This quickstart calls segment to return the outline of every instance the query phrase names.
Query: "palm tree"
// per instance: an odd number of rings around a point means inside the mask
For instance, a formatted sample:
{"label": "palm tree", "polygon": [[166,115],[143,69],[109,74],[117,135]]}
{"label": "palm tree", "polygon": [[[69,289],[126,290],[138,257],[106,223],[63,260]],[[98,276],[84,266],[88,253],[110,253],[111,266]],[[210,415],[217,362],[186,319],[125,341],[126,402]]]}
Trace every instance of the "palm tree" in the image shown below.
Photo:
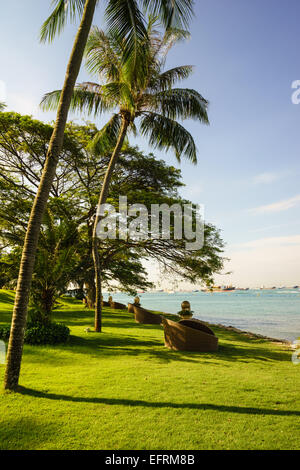
{"label": "palm tree", "polygon": [[[54,9],[41,29],[41,41],[52,41],[56,34],[61,32],[69,17],[73,22],[79,15],[81,22],[75,40],[68,65],[63,88],[60,98],[55,126],[49,145],[48,152],[39,187],[31,212],[24,244],[17,286],[7,358],[7,363],[4,382],[4,388],[8,390],[16,390],[18,386],[24,341],[24,333],[27,320],[28,303],[37,247],[42,220],[63,142],[65,129],[72,95],[81,65],[84,51],[92,23],[96,6],[100,0],[53,0]],[[192,13],[193,0],[157,0],[153,2],[149,0],[139,0],[139,6],[136,0],[107,0],[106,14],[109,26],[124,42],[124,60],[133,62],[137,52],[139,41],[147,36],[142,14],[138,6],[158,14],[166,26],[188,22]]]}
{"label": "palm tree", "polygon": [[[87,111],[96,115],[113,110],[114,114],[110,120],[98,134],[93,144],[100,154],[110,148],[114,148],[104,179],[98,205],[93,232],[93,253],[96,287],[95,330],[101,332],[101,279],[97,232],[97,226],[101,219],[100,208],[106,201],[113,170],[129,130],[136,133],[138,125],[141,135],[148,138],[150,145],[160,149],[173,150],[178,160],[183,156],[195,163],[197,162],[197,151],[192,135],[177,121],[192,118],[208,125],[207,107],[208,103],[196,90],[173,87],[178,80],[186,79],[193,71],[193,66],[180,66],[163,72],[167,52],[176,42],[188,36],[186,31],[179,29],[169,29],[163,37],[155,31],[155,17],[150,17],[147,37],[138,51],[137,61],[128,63],[123,60],[124,44],[114,32],[106,33],[98,28],[93,28],[88,40],[86,52],[88,71],[101,76],[102,84],[88,82],[75,86],[71,106],[73,110]],[[48,94],[43,98],[42,106],[44,110],[55,109],[61,95],[61,91],[55,91]]]}
{"label": "palm tree", "polygon": [[[92,23],[97,0],[86,0],[85,2],[81,1],[84,7],[80,26],[77,33],[68,66],[65,81],[58,108],[57,117],[53,133],[50,141],[47,155],[38,191],[35,198],[28,224],[23,250],[16,293],[8,351],[4,387],[9,390],[15,390],[18,386],[24,339],[24,333],[27,320],[27,315],[29,296],[38,241],[42,219],[48,199],[64,137],[64,132],[73,91],[79,72],[86,43]],[[56,15],[51,17],[49,39],[52,39],[56,31],[52,21],[56,17],[56,28],[63,26],[65,19],[66,9],[62,15],[62,11],[56,9]],[[42,38],[46,38],[47,25],[43,25]],[[59,1],[61,7],[71,3],[75,4],[80,2],[65,2]]]}
{"label": "palm tree", "polygon": [[6,105],[5,103],[1,102],[0,103],[0,112],[1,112],[5,109]]}

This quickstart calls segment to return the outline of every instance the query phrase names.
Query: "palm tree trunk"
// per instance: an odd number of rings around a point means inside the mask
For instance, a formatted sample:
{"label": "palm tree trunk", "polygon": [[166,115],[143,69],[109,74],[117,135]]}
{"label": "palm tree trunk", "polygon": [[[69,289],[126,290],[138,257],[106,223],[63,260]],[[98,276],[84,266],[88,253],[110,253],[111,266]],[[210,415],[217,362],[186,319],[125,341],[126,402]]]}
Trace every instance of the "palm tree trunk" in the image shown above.
{"label": "palm tree trunk", "polygon": [[73,91],[80,69],[86,44],[93,20],[97,0],[86,0],[85,7],[80,26],[77,33],[67,69],[64,86],[62,92],[56,121],[53,133],[50,141],[47,155],[38,191],[33,205],[27,229],[21,261],[12,321],[11,331],[8,349],[7,362],[4,385],[5,390],[16,390],[19,381],[24,339],[24,335],[27,319],[27,312],[32,276],[41,223],[54,177],[59,156],[62,148],[64,137],[64,133]]}
{"label": "palm tree trunk", "polygon": [[101,192],[98,203],[95,221],[94,223],[92,247],[95,275],[96,292],[95,313],[95,332],[102,332],[102,310],[101,287],[101,272],[99,252],[98,248],[97,227],[101,219],[100,212],[101,205],[106,203],[110,183],[113,172],[125,139],[130,121],[128,116],[124,114],[122,117],[122,124],[119,137],[117,143],[110,160],[105,176]]}

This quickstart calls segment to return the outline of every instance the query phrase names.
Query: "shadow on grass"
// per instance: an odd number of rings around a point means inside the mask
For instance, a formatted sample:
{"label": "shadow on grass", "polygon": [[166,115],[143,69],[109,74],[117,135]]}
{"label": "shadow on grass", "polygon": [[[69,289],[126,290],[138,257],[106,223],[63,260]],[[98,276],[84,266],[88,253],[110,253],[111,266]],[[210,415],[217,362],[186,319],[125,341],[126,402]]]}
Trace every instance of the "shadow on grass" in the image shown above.
{"label": "shadow on grass", "polygon": [[[173,351],[164,347],[164,333],[161,328],[161,339],[156,339],[145,336],[139,335],[139,337],[134,336],[120,335],[116,336],[106,335],[102,333],[98,336],[82,337],[72,336],[70,344],[85,348],[96,348],[106,355],[112,354],[127,355],[133,355],[146,354],[160,359],[166,362],[173,361],[188,361],[196,362],[203,358],[215,360],[221,365],[223,361],[233,362],[237,360],[244,363],[279,361],[291,362],[289,351],[269,349],[265,347],[263,342],[244,339],[238,343],[233,341],[228,343],[220,341],[219,350],[213,353],[209,352],[177,351]],[[159,328],[156,326],[148,325],[155,330]]]}
{"label": "shadow on grass", "polygon": [[[219,350],[215,352],[174,351],[164,347],[164,335],[162,329],[160,338],[143,335],[143,326],[138,335],[117,334],[113,335],[110,333],[89,333],[84,337],[71,335],[69,343],[59,345],[44,347],[40,347],[34,346],[27,349],[27,354],[32,357],[35,363],[35,356],[39,362],[41,354],[49,357],[49,361],[53,355],[53,360],[59,360],[58,353],[67,354],[72,353],[72,357],[71,361],[74,361],[76,355],[80,355],[84,354],[92,358],[102,360],[110,356],[119,357],[134,356],[148,360],[155,360],[163,363],[180,362],[193,363],[200,366],[204,364],[216,365],[222,367],[229,366],[231,362],[239,362],[242,364],[246,364],[278,362],[291,362],[290,352],[278,349],[279,350],[270,349],[266,348],[263,343],[247,339],[237,342],[220,341]],[[69,364],[69,357],[61,357],[61,365],[65,365]]]}
{"label": "shadow on grass", "polygon": [[103,398],[77,397],[59,394],[49,393],[23,387],[19,387],[18,392],[23,395],[26,395],[37,398],[42,398],[52,400],[73,402],[80,403],[91,403],[98,404],[124,406],[154,408],[192,409],[197,410],[225,412],[243,414],[262,415],[285,416],[300,416],[300,411],[280,410],[261,408],[245,407],[209,404],[203,403],[183,403],[161,402],[150,402],[142,400],[119,399],[111,398]]}
{"label": "shadow on grass", "polygon": [[38,421],[38,419],[22,417],[23,418],[11,417],[9,419],[1,420],[0,433],[0,450],[25,450],[29,449],[32,450],[40,447],[42,443],[46,444],[52,440],[53,436],[59,432],[59,426],[49,422],[47,422],[47,428],[45,424]]}
{"label": "shadow on grass", "polygon": [[166,363],[179,361],[190,362],[198,362],[196,358],[190,357],[189,353],[172,351],[164,347],[163,334],[161,340],[152,339],[146,336],[142,339],[144,337],[126,336],[109,336],[101,335],[101,337],[89,337],[85,338],[73,336],[71,339],[70,345],[75,345],[91,353],[91,347],[94,353],[96,349],[100,357],[107,356],[142,356],[146,359],[157,359],[162,362]]}

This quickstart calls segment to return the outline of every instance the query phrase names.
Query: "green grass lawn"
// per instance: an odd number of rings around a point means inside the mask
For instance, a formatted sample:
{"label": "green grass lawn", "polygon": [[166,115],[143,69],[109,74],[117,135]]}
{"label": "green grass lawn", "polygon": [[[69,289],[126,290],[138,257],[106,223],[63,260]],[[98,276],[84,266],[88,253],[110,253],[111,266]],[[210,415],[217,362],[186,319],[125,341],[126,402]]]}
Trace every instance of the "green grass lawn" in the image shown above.
{"label": "green grass lawn", "polygon": [[[70,344],[50,347],[25,346],[20,382],[22,386],[18,394],[0,394],[0,449],[121,449],[139,450],[216,449],[296,449],[300,447],[300,367],[291,363],[291,352],[285,346],[251,338],[214,327],[220,345],[218,353],[194,353],[170,351],[164,347],[162,327],[136,324],[131,314],[105,309],[103,334],[86,333],[84,328],[93,326],[93,312],[83,308],[79,302],[65,299],[61,309],[55,312],[55,320],[66,323],[72,330]],[[13,304],[13,293],[0,291],[0,323],[9,323]],[[3,380],[4,366],[0,364],[0,380]]]}

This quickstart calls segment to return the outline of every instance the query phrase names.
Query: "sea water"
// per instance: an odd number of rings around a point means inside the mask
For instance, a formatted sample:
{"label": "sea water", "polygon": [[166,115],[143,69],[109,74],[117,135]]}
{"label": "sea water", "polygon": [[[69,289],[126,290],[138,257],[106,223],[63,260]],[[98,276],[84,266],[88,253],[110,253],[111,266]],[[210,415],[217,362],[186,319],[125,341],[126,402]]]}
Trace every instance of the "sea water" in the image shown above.
{"label": "sea water", "polygon": [[[293,341],[300,337],[300,289],[274,289],[270,290],[253,290],[243,291],[239,290],[233,291],[208,293],[204,292],[180,292],[172,293],[158,292],[138,294],[143,308],[170,313],[176,313],[181,310],[181,302],[185,300],[189,301],[195,318],[212,323],[217,323],[238,328],[243,330],[268,336],[275,338]],[[126,303],[133,302],[133,297],[120,293],[114,293],[113,297],[115,301]],[[106,301],[107,294],[103,297]]]}

